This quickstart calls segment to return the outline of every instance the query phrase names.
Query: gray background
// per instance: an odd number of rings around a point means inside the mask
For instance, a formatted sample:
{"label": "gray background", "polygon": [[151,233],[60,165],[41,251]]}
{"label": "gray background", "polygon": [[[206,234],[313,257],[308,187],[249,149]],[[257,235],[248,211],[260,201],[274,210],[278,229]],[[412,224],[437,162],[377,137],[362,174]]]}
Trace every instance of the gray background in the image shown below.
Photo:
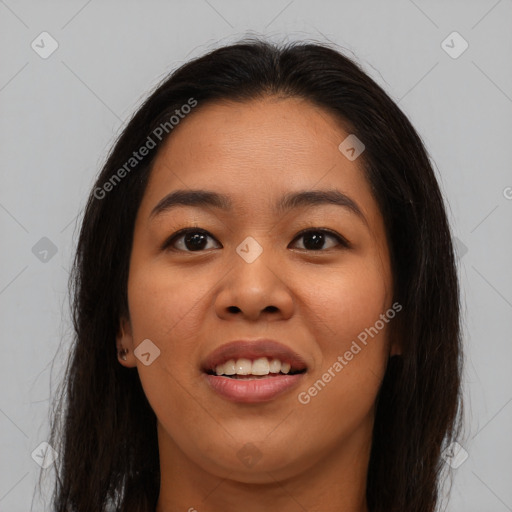
{"label": "gray background", "polygon": [[[165,74],[183,62],[222,44],[228,44],[247,34],[264,35],[276,41],[303,39],[330,40],[344,48],[391,96],[407,114],[427,145],[448,204],[449,215],[457,241],[464,308],[466,431],[459,441],[469,456],[453,473],[452,495],[446,509],[452,512],[512,512],[512,385],[512,342],[512,187],[512,115],[512,0],[450,1],[399,0],[386,2],[278,0],[263,2],[225,0],[161,1],[86,1],[48,2],[0,0],[0,114],[1,153],[0,222],[1,235],[0,294],[1,341],[0,376],[0,512],[29,511],[40,468],[30,455],[47,438],[49,401],[60,379],[70,333],[66,287],[79,217],[87,194],[112,142],[143,97]],[[457,59],[450,56],[441,43],[456,30],[470,45]],[[32,41],[50,49],[49,40],[40,41],[45,30],[58,42],[58,49],[45,60],[31,48]],[[447,39],[452,52],[461,50],[461,40]],[[34,510],[47,509],[36,495]]]}

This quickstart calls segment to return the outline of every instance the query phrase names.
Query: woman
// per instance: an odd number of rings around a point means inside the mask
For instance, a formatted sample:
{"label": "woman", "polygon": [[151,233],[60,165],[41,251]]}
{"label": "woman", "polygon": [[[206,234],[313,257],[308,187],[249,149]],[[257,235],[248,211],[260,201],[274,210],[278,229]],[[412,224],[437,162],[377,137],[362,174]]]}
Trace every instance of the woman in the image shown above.
{"label": "woman", "polygon": [[123,131],[94,186],[85,210],[73,273],[75,343],[69,361],[61,407],[55,415],[50,443],[59,453],[54,511],[213,511],[308,510],[366,512],[433,512],[437,508],[444,447],[456,437],[460,414],[460,342],[459,293],[452,243],[442,196],[422,142],[405,116],[383,90],[354,63],[333,49],[316,44],[277,45],[253,39],[218,49],[184,65],[167,78],[148,98]]}

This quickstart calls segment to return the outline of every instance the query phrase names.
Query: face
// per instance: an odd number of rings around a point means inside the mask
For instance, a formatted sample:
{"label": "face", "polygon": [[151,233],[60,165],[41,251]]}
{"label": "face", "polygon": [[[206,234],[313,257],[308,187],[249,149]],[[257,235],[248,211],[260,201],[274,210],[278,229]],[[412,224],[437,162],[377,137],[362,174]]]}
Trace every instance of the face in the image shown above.
{"label": "face", "polygon": [[[369,453],[375,400],[390,355],[399,350],[388,336],[393,289],[389,253],[383,221],[358,159],[351,161],[337,148],[348,135],[332,115],[302,99],[266,98],[248,102],[201,105],[175,129],[157,156],[136,220],[128,283],[129,319],[123,319],[117,342],[130,351],[124,366],[136,367],[145,393],[157,417],[161,456],[175,456],[219,477],[231,476],[245,482],[263,482],[295,476],[336,454],[346,460]],[[224,202],[172,201],[164,198],[179,190],[189,193],[198,189],[226,196]],[[206,373],[215,362],[224,364],[230,358],[239,373],[271,372],[265,376],[224,376],[231,371],[222,365],[220,377]],[[281,360],[281,373],[271,373],[272,358]],[[222,346],[237,339],[246,341],[223,352]],[[283,200],[297,194],[297,198],[286,205]],[[274,339],[279,345],[257,342]],[[286,376],[286,359],[292,363]]]}

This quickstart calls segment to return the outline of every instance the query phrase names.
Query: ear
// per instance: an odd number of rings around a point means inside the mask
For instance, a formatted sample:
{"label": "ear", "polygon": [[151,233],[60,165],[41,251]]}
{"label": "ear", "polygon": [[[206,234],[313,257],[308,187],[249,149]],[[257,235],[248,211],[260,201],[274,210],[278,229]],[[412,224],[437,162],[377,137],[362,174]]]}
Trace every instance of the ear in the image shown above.
{"label": "ear", "polygon": [[[128,368],[137,367],[134,352],[134,345],[131,324],[129,318],[121,317],[118,332],[116,337],[117,357],[120,364]],[[122,356],[124,354],[125,361]]]}

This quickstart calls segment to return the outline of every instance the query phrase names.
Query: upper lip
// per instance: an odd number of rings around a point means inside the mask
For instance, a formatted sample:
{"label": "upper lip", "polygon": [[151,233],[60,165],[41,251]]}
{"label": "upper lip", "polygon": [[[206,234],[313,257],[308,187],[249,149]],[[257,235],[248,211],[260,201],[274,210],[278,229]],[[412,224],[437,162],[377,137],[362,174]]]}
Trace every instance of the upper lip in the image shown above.
{"label": "upper lip", "polygon": [[208,372],[214,371],[217,366],[226,362],[232,359],[239,359],[244,358],[252,360],[263,357],[271,359],[278,359],[282,362],[288,362],[291,366],[291,371],[301,371],[307,368],[305,360],[297,353],[285,345],[277,341],[268,339],[251,340],[237,340],[226,343],[215,349],[206,357],[202,364],[203,371]]}

